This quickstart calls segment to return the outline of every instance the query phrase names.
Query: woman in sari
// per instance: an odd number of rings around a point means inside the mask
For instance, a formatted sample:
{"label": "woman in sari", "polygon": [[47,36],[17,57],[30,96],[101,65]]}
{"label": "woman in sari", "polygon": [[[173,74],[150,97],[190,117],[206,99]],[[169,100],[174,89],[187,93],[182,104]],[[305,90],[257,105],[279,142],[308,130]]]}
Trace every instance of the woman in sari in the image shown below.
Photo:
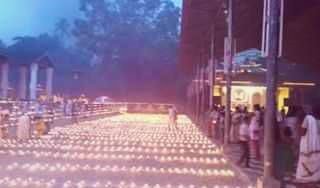
{"label": "woman in sari", "polygon": [[301,136],[300,147],[299,158],[296,176],[297,180],[308,183],[312,182],[316,182],[320,181],[320,126],[319,122],[320,116],[320,106],[318,106],[313,109],[313,113],[305,117],[300,129]]}
{"label": "woman in sari", "polygon": [[242,120],[240,108],[241,107],[237,106],[234,113],[232,115],[232,123],[230,131],[230,139],[231,143],[238,143],[239,141],[239,128]]}

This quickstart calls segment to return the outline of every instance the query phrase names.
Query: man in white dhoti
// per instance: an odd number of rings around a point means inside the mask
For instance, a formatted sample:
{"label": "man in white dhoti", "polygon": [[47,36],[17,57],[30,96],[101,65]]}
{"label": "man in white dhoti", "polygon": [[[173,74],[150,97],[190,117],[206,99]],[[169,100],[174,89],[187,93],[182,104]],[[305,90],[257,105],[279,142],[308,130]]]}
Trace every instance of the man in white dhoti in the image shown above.
{"label": "man in white dhoti", "polygon": [[304,120],[301,127],[301,132],[302,134],[300,144],[300,149],[299,158],[296,176],[297,180],[304,182],[316,182],[320,181],[320,135],[319,112],[319,108],[315,108],[313,111],[313,115],[307,115]]}
{"label": "man in white dhoti", "polygon": [[17,136],[18,140],[25,140],[30,138],[30,120],[29,116],[25,113],[23,115],[18,118],[17,127]]}
{"label": "man in white dhoti", "polygon": [[72,101],[71,100],[67,100],[65,108],[65,115],[70,116],[72,116]]}
{"label": "man in white dhoti", "polygon": [[260,130],[261,124],[261,109],[259,105],[254,105],[254,113],[251,119],[250,125],[249,126],[251,147],[255,156],[256,159],[259,160],[261,159],[260,146],[260,134],[261,128]]}
{"label": "man in white dhoti", "polygon": [[177,124],[177,114],[176,110],[174,106],[170,107],[168,111],[170,113],[168,114],[169,116],[168,129],[171,130],[176,130],[178,129]]}
{"label": "man in white dhoti", "polygon": [[233,143],[238,143],[239,139],[239,129],[241,122],[242,118],[241,120],[241,114],[240,107],[237,106],[235,111],[232,115],[232,122],[230,130],[230,141]]}

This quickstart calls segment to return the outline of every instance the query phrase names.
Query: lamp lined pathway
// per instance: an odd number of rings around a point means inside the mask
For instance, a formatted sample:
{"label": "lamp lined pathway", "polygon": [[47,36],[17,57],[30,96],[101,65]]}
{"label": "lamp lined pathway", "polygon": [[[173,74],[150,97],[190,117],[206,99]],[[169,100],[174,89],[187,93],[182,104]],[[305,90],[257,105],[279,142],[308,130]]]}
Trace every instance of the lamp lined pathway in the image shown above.
{"label": "lamp lined pathway", "polygon": [[250,183],[243,179],[225,158],[220,147],[218,147],[208,139],[184,116],[179,116],[179,131],[171,132],[167,131],[167,115],[124,114],[99,120],[89,121],[66,127],[52,129],[49,135],[37,140],[31,140],[24,142],[19,142],[15,140],[2,140],[0,154],[0,187],[65,188],[101,188],[108,187],[131,188],[231,188],[248,188]]}

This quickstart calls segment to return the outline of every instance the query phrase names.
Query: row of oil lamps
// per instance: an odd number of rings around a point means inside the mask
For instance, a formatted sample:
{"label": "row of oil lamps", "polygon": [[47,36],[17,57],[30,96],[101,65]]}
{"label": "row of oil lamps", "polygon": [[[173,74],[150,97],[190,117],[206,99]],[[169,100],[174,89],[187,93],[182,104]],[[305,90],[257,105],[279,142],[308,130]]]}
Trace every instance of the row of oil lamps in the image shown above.
{"label": "row of oil lamps", "polygon": [[185,168],[187,167],[181,168],[176,167],[168,168],[161,168],[149,166],[134,166],[130,167],[126,166],[110,165],[93,165],[71,164],[67,163],[63,164],[58,163],[54,165],[50,163],[25,163],[21,164],[17,163],[14,163],[2,168],[9,171],[18,170],[18,171],[25,170],[29,172],[56,172],[60,173],[69,172],[80,172],[84,171],[89,172],[93,171],[94,172],[104,173],[109,172],[118,173],[122,172],[123,173],[148,173],[165,174],[190,175],[204,177],[204,176],[217,177],[215,176],[222,177],[234,177],[235,173],[231,170],[227,169],[216,169],[194,168]]}
{"label": "row of oil lamps", "polygon": [[[68,134],[63,133],[59,132],[61,133],[54,133],[57,134],[62,134],[60,135],[52,135],[61,138],[70,138],[74,140],[79,140],[84,139],[90,136],[95,136],[94,140],[99,141],[116,141],[114,140],[121,141],[151,141],[155,142],[172,143],[170,144],[176,143],[181,144],[179,143],[192,144],[210,144],[210,142],[200,137],[198,139],[190,137],[178,137],[170,136],[172,137],[166,136],[162,136],[160,135],[156,137],[146,136],[143,135],[145,134],[127,134],[128,137],[116,137],[119,135],[115,132],[112,133],[114,134],[108,133],[110,134],[101,136],[102,133],[93,133],[95,132],[76,134],[78,133],[73,133],[69,132]],[[102,131],[104,130],[99,130]]]}
{"label": "row of oil lamps", "polygon": [[[97,140],[95,137],[94,139],[90,137],[84,140],[78,139],[74,139],[74,137],[65,137],[58,139],[54,139],[49,142],[45,142],[40,140],[35,140],[28,142],[23,143],[7,141],[3,141],[2,144],[6,147],[21,147],[26,148],[37,147],[41,148],[42,147],[56,147],[72,145],[75,149],[87,148],[88,151],[95,150],[100,150],[104,148],[108,150],[123,150],[121,149],[130,150],[133,148],[149,152],[150,150],[154,150],[156,148],[155,152],[163,150],[171,151],[175,151],[192,150],[196,152],[200,152],[212,154],[212,152],[215,153],[220,149],[215,146],[216,145],[196,144],[185,143],[187,144],[180,143],[178,144],[164,143],[157,140],[152,140],[146,141],[136,139],[136,141],[124,140],[118,141],[116,138],[111,141],[105,140],[107,139],[101,140]],[[134,147],[138,143],[139,143],[139,147]],[[124,137],[126,135],[122,135]]]}
{"label": "row of oil lamps", "polygon": [[25,178],[18,178],[2,177],[0,180],[0,187],[5,187],[3,186],[15,188],[17,187],[22,188],[53,188],[58,186],[61,188],[88,188],[86,187],[95,188],[254,188],[251,186],[245,186],[247,187],[242,186],[214,185],[196,185],[190,184],[192,185],[176,184],[162,184],[164,185],[158,184],[138,184],[134,182],[130,182],[122,181],[116,183],[111,181],[99,182],[101,181],[92,182],[88,182],[83,180],[79,181],[75,181],[67,180],[61,183],[60,187],[56,179],[44,180],[46,179],[36,179],[31,177]]}
{"label": "row of oil lamps", "polygon": [[49,158],[57,159],[90,160],[141,160],[150,159],[155,160],[161,162],[181,162],[185,163],[206,164],[213,164],[217,165],[222,164],[226,164],[227,160],[223,157],[219,158],[205,157],[171,156],[138,155],[132,154],[104,154],[88,153],[74,152],[70,153],[60,152],[53,152],[26,150],[16,150],[18,151],[11,150],[6,151],[2,151],[0,154],[8,154],[12,156],[26,156],[30,155],[39,158],[44,158],[42,157]]}
{"label": "row of oil lamps", "polygon": [[[5,143],[10,146],[11,145],[16,145],[19,147],[28,147],[29,145],[36,144],[42,145],[43,144],[47,145],[51,145],[50,147],[57,144],[68,145],[66,144],[71,144],[75,146],[82,147],[86,147],[95,146],[99,147],[108,146],[118,146],[120,145],[124,147],[129,146],[136,146],[138,142],[120,141],[95,141],[90,139],[91,141],[86,140],[85,142],[82,140],[72,140],[72,137],[71,139],[65,140],[51,139],[29,140],[28,142],[20,143],[18,141],[14,139],[10,140],[4,140],[3,144],[4,143]],[[161,148],[171,148],[171,147],[175,148],[179,148],[206,149],[212,149],[216,148],[216,145],[212,144],[208,145],[204,144],[181,144],[183,143],[178,144],[174,143],[173,144],[150,142],[139,142],[140,147]]]}
{"label": "row of oil lamps", "polygon": [[[164,136],[165,132],[162,130],[167,128],[165,123],[157,125],[152,127],[148,127],[147,122],[166,122],[165,116],[157,117],[146,119],[146,124],[139,126],[132,124],[128,126],[127,132],[126,127],[122,127],[124,131],[114,126],[112,121],[123,119],[123,125],[129,124],[134,117],[130,115],[116,117],[111,121],[107,119],[88,122],[66,128],[60,128],[52,130],[51,135],[51,139],[32,140],[25,142],[7,141],[2,145],[6,148],[0,154],[9,154],[13,156],[26,156],[31,155],[38,160],[51,158],[58,159],[71,159],[73,163],[29,162],[17,163],[17,162],[0,167],[5,173],[22,172],[30,174],[41,173],[50,175],[55,174],[61,174],[65,177],[71,173],[84,172],[88,174],[101,173],[128,173],[132,175],[148,174],[153,175],[187,175],[197,177],[212,177],[218,180],[230,180],[235,177],[235,172],[221,166],[217,168],[177,167],[158,167],[143,165],[122,166],[118,165],[98,165],[81,164],[78,159],[107,160],[140,160],[151,159],[163,162],[179,161],[185,163],[204,164],[219,164],[226,165],[227,161],[222,156],[222,151],[201,135],[197,129],[181,128],[181,135],[172,135],[172,138]],[[105,187],[116,188],[182,188],[241,188],[236,186],[218,185],[203,186],[195,185],[181,185],[167,184],[163,185],[157,184],[156,185],[146,184],[139,185],[134,182],[90,182],[86,180],[73,181],[69,180],[59,182],[54,179],[49,180],[39,179],[31,179],[0,177],[0,187],[12,187],[53,188],[57,187],[70,188],[76,187],[81,188],[91,187],[96,188]],[[201,156],[207,154],[211,155],[215,154],[222,157]],[[189,158],[186,153],[198,154]],[[43,149],[54,150],[56,151],[43,151]],[[122,143],[129,144],[123,147]],[[118,151],[123,153],[113,153]],[[134,154],[139,152],[144,154]],[[79,150],[84,152],[74,151]]]}
{"label": "row of oil lamps", "polygon": [[11,146],[5,145],[1,146],[4,148],[11,149],[21,148],[20,149],[26,148],[33,149],[56,149],[62,151],[73,151],[102,152],[119,152],[136,153],[157,154],[184,154],[188,153],[192,154],[210,155],[214,155],[221,154],[220,149],[206,150],[199,149],[201,150],[189,149],[188,150],[182,149],[165,149],[167,148],[161,149],[155,148],[153,149],[137,147],[120,147],[122,146],[116,147],[107,147],[83,148],[79,148],[75,146],[69,145],[56,145],[52,146],[48,145],[41,145],[35,144],[31,146],[30,145],[25,147]]}
{"label": "row of oil lamps", "polygon": [[[162,131],[157,131],[156,129],[152,129],[152,127],[148,127],[149,130],[150,128],[150,131],[142,130],[143,128],[142,126],[140,130],[129,130],[125,128],[123,128],[117,127],[112,130],[112,132],[116,132],[124,134],[130,134],[134,132],[137,134],[137,133],[144,134],[149,137],[164,136],[168,135],[172,136],[174,134],[177,138],[188,137],[186,138],[190,137],[194,139],[202,139],[204,140],[201,134],[195,134],[199,131],[194,131],[195,133],[192,132],[184,129],[182,128],[179,129],[175,132]],[[92,128],[90,131],[91,134],[96,134],[99,136],[107,136],[111,134],[111,132],[107,131],[111,129],[110,128],[109,126],[108,129],[103,129],[103,127],[99,127],[99,129],[96,128],[98,127],[90,127]],[[80,136],[83,134],[82,129],[86,127],[78,127],[74,129],[73,128],[67,129],[65,129],[69,131],[69,133],[76,134]],[[98,131],[103,130],[107,132],[100,132]],[[180,133],[181,134],[176,134],[176,133]],[[152,134],[151,132],[152,130]]]}
{"label": "row of oil lamps", "polygon": [[[208,149],[214,149],[216,146],[212,144],[196,144],[186,143],[184,144],[180,142],[181,143],[166,143],[156,140],[150,140],[146,141],[142,140],[138,141],[139,140],[133,141],[128,139],[126,140],[119,138],[119,135],[114,135],[115,138],[113,140],[105,138],[106,139],[102,140],[95,138],[90,137],[85,140],[78,139],[78,137],[71,136],[67,136],[56,138],[54,136],[52,140],[45,141],[41,140],[32,140],[28,142],[22,143],[16,142],[18,141],[11,142],[11,140],[7,140],[3,141],[9,145],[16,145],[27,146],[30,144],[55,144],[59,143],[64,145],[70,143],[75,145],[90,146],[116,146],[121,145],[125,147],[129,147],[131,145],[136,145],[139,141],[139,145],[143,147],[152,147],[150,148],[159,147],[164,147],[169,148],[167,147],[182,148],[203,149],[203,150]],[[121,135],[125,137],[127,135]],[[122,140],[117,140],[120,139]]]}

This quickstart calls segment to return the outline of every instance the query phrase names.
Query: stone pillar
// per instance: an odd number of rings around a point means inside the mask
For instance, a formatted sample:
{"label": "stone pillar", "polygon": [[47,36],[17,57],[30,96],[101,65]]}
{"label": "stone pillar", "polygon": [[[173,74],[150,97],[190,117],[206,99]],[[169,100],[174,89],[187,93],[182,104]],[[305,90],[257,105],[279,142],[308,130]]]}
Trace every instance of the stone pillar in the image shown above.
{"label": "stone pillar", "polygon": [[37,84],[38,64],[36,63],[32,63],[30,67],[30,79],[29,90],[30,94],[29,96],[30,100],[36,100],[37,98]]}
{"label": "stone pillar", "polygon": [[19,99],[22,100],[26,100],[27,98],[27,71],[28,71],[26,66],[20,66],[19,69],[19,90],[18,88],[19,95]]}
{"label": "stone pillar", "polygon": [[3,99],[7,99],[8,95],[9,83],[9,64],[6,62],[5,62],[1,64],[1,98]]}
{"label": "stone pillar", "polygon": [[46,93],[49,98],[53,97],[52,96],[53,84],[53,78],[54,68],[52,67],[47,67],[46,72]]}

